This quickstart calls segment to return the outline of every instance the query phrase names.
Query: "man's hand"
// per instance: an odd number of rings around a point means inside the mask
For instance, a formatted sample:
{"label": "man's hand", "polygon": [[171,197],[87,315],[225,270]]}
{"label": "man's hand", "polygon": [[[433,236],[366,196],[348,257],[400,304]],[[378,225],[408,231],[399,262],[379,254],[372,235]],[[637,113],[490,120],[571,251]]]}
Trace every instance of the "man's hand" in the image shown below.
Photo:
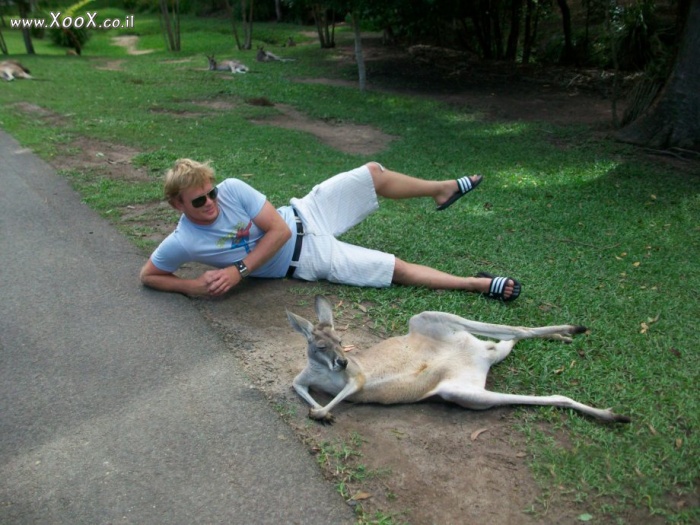
{"label": "man's hand", "polygon": [[211,296],[219,296],[226,293],[241,282],[242,278],[237,268],[232,266],[227,268],[207,271],[201,277],[206,287],[207,292]]}

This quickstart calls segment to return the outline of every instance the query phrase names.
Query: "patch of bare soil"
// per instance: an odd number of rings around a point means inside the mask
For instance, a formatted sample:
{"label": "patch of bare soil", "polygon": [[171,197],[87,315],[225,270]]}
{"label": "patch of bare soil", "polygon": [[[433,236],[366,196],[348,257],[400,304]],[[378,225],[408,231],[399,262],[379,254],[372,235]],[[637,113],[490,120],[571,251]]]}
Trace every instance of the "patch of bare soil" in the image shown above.
{"label": "patch of bare soil", "polygon": [[132,158],[141,152],[135,149],[115,143],[105,142],[82,136],[78,136],[69,144],[59,147],[59,153],[51,160],[51,164],[60,169],[83,171],[90,171],[118,180],[129,180],[134,181],[151,179],[146,168],[136,167],[132,164]]}
{"label": "patch of bare soil", "polygon": [[125,60],[108,60],[104,61],[99,61],[95,67],[100,70],[115,71],[122,71],[124,66]]}
{"label": "patch of bare soil", "polygon": [[265,119],[251,120],[252,123],[260,125],[271,125],[284,128],[300,130],[312,134],[326,144],[345,153],[358,154],[374,154],[383,150],[395,137],[386,134],[371,126],[343,123],[337,123],[315,120],[308,117],[290,106],[280,104],[274,106],[280,111],[279,115]]}
{"label": "patch of bare soil", "polygon": [[129,35],[125,36],[120,36],[111,38],[114,45],[126,48],[128,55],[134,55],[149,54],[156,51],[152,49],[138,50],[137,45],[139,37],[135,35]]}
{"label": "patch of bare soil", "polygon": [[[286,322],[285,307],[313,320],[309,297],[298,292],[313,285],[292,281],[248,281],[224,299],[192,301],[227,343],[231,353],[250,379],[252,387],[261,390],[318,458],[322,443],[350,443],[354,436],[361,436],[360,456],[349,459],[350,464],[364,465],[369,475],[361,480],[343,480],[365,510],[394,514],[396,521],[417,524],[574,524],[583,511],[564,497],[543,494],[536,486],[528,466],[530,459],[522,435],[514,429],[514,408],[475,412],[442,403],[424,403],[402,406],[386,406],[342,404],[335,409],[336,425],[323,426],[306,419],[307,407],[290,388],[293,378],[305,365],[305,342]],[[481,110],[488,118],[588,123],[593,130],[605,129],[610,120],[609,102],[597,91],[574,86],[573,78],[551,76],[545,81],[536,81],[506,68],[480,71],[474,66],[447,79],[418,67],[412,57],[369,46],[366,51],[371,89],[407,91],[418,96],[438,97],[454,104]],[[150,176],[143,170],[130,163],[137,150],[78,136],[51,161],[57,169],[87,169],[125,180],[136,180]],[[382,147],[393,138],[375,134],[371,128],[313,121],[292,108],[277,105],[281,115],[258,123],[291,127],[312,133],[339,150],[367,152],[373,147]],[[173,229],[176,222],[171,210],[163,202],[124,208],[121,221],[139,224],[147,237],[157,242]],[[342,327],[344,343],[364,347],[379,340],[365,311],[357,305],[340,305],[336,310],[337,326]],[[16,110],[60,125],[62,117],[27,103]],[[192,102],[207,110],[231,109],[226,101]],[[339,482],[336,464],[327,463],[322,467],[332,482]],[[189,264],[182,274],[197,274],[202,268]],[[352,60],[352,50],[344,49],[347,60]],[[526,512],[535,507],[537,514]]]}

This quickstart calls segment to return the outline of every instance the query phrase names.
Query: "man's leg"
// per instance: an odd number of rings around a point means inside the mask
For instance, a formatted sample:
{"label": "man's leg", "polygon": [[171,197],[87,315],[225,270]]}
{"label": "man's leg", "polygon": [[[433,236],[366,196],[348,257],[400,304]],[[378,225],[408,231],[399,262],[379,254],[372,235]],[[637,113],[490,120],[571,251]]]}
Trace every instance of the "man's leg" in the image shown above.
{"label": "man's leg", "polygon": [[[413,286],[420,286],[432,289],[456,289],[479,293],[488,293],[492,279],[480,277],[461,277],[450,274],[425,266],[406,262],[396,257],[392,282],[397,284]],[[503,292],[505,300],[512,295],[514,288],[514,282],[509,279]]]}
{"label": "man's leg", "polygon": [[[457,180],[432,181],[417,178],[383,168],[379,163],[371,162],[367,164],[374,183],[376,193],[384,198],[399,199],[421,197],[432,197],[438,207],[446,201],[459,190]],[[474,183],[479,176],[474,175],[471,179]]]}

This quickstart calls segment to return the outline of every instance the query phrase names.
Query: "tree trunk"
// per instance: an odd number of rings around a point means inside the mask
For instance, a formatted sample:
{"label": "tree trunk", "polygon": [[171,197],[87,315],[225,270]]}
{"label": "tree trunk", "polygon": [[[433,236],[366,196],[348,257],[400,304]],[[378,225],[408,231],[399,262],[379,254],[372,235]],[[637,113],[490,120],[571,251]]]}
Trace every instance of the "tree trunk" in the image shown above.
{"label": "tree trunk", "polygon": [[281,0],[275,0],[275,6],[276,20],[277,22],[281,22],[283,17],[281,4]]}
{"label": "tree trunk", "polygon": [[562,20],[564,37],[564,48],[559,62],[563,65],[568,65],[575,64],[576,61],[573,43],[571,20],[571,14],[570,9],[566,0],[557,0],[562,16]]}
{"label": "tree trunk", "polygon": [[700,0],[691,0],[680,46],[672,72],[656,101],[649,110],[637,119],[616,133],[616,138],[623,142],[659,149],[680,148],[685,149],[700,150],[700,72]]}
{"label": "tree trunk", "polygon": [[491,32],[490,19],[488,14],[489,10],[489,6],[487,2],[484,3],[478,2],[476,8],[472,14],[472,20],[474,25],[476,37],[482,50],[482,57],[487,60],[493,58],[493,51],[491,37]]}
{"label": "tree trunk", "polygon": [[181,49],[180,25],[179,12],[179,0],[172,0],[172,14],[170,9],[169,0],[160,0],[161,20],[162,29],[166,38],[166,44],[170,52],[179,52]]}
{"label": "tree trunk", "polygon": [[[23,27],[22,30],[23,38],[27,54],[35,54],[30,29],[29,27]],[[30,4],[25,1],[19,1],[18,4],[20,18],[26,19],[30,13]]]}
{"label": "tree trunk", "polygon": [[0,50],[2,54],[7,55],[8,53],[8,49],[1,30],[0,31]]}
{"label": "tree trunk", "polygon": [[327,8],[323,5],[317,4],[312,4],[312,11],[317,30],[320,45],[322,49],[331,48],[335,47],[334,36],[335,20],[329,21]]}
{"label": "tree trunk", "polygon": [[358,69],[359,88],[361,92],[364,92],[366,88],[366,71],[362,46],[361,39],[360,20],[356,13],[352,13],[351,17],[353,26],[355,45],[355,57]]}
{"label": "tree trunk", "polygon": [[239,36],[237,29],[237,24],[235,18],[235,14],[232,8],[229,0],[225,0],[225,4],[226,10],[231,22],[233,35],[236,43],[236,48],[239,50],[243,49]]}
{"label": "tree trunk", "polygon": [[531,56],[535,38],[535,34],[533,26],[533,18],[536,17],[536,5],[534,0],[527,0],[526,5],[526,13],[524,25],[523,50],[522,64],[528,64]]}
{"label": "tree trunk", "polygon": [[252,49],[253,18],[253,14],[254,0],[241,0],[241,10],[244,32],[244,38],[243,49],[247,50]]}
{"label": "tree trunk", "polygon": [[517,56],[517,52],[520,30],[522,11],[522,4],[523,0],[511,0],[511,9],[510,30],[505,54],[504,58],[511,61],[515,61]]}

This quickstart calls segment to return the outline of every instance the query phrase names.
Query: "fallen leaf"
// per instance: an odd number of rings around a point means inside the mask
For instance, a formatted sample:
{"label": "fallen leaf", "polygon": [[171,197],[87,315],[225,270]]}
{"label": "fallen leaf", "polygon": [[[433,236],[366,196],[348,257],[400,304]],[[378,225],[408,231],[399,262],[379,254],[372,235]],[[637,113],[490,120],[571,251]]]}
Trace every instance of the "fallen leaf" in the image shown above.
{"label": "fallen leaf", "polygon": [[561,366],[561,367],[553,371],[555,372],[552,373],[556,374],[560,374],[565,370],[565,366]]}
{"label": "fallen leaf", "polygon": [[658,435],[658,433],[654,427],[650,424],[647,425],[649,429],[651,434],[654,435]]}
{"label": "fallen leaf", "polygon": [[475,441],[481,434],[489,430],[487,429],[489,428],[481,428],[471,433],[470,437],[471,439],[471,441]]}
{"label": "fallen leaf", "polygon": [[367,308],[364,306],[360,304],[359,306],[358,304],[358,308],[364,313],[367,313]]}
{"label": "fallen leaf", "polygon": [[635,472],[640,478],[644,478],[645,477],[643,473],[636,467],[634,468]]}
{"label": "fallen leaf", "polygon": [[648,318],[647,321],[650,324],[657,323],[660,318],[660,314],[658,314],[653,318]]}
{"label": "fallen leaf", "polygon": [[675,441],[675,444],[676,448],[681,448],[683,444],[683,440],[681,438],[677,438]]}
{"label": "fallen leaf", "polygon": [[634,267],[638,267],[642,264],[639,262],[634,262],[633,265]]}
{"label": "fallen leaf", "polygon": [[593,516],[592,515],[588,513],[584,513],[584,514],[579,515],[577,519],[580,521],[587,522],[592,520],[593,518]]}
{"label": "fallen leaf", "polygon": [[357,501],[361,500],[365,500],[371,498],[372,496],[371,494],[364,492],[358,492],[358,493],[354,495],[351,499]]}
{"label": "fallen leaf", "polygon": [[641,328],[640,332],[641,334],[645,334],[648,330],[649,328],[647,324],[643,322],[642,321],[641,326],[640,324]]}
{"label": "fallen leaf", "polygon": [[523,452],[519,452],[521,453],[517,453],[516,456],[518,458],[523,458],[527,457],[527,453]]}

